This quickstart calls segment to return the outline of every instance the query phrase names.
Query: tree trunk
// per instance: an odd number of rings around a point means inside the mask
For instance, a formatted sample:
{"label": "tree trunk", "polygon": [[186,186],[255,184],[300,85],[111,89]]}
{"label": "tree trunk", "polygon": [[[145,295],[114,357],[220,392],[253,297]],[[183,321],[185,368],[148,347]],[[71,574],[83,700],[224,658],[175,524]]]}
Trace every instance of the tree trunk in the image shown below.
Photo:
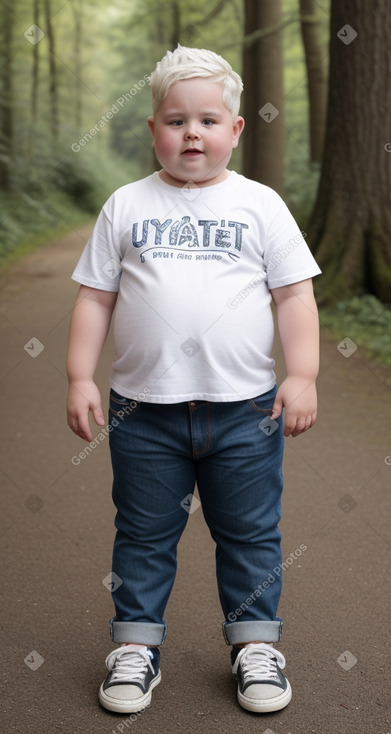
{"label": "tree trunk", "polygon": [[74,22],[74,33],[73,46],[75,79],[75,99],[74,103],[75,115],[75,121],[77,129],[81,131],[82,123],[82,84],[81,80],[82,72],[82,62],[81,58],[82,50],[82,11],[81,0],[72,0],[72,7]]}
{"label": "tree trunk", "polygon": [[171,37],[170,41],[171,51],[176,49],[180,40],[181,28],[181,13],[179,4],[178,0],[174,0],[171,5],[172,15],[172,22]]}
{"label": "tree trunk", "polygon": [[0,190],[9,191],[12,189],[11,177],[11,169],[13,154],[13,133],[14,129],[13,120],[13,106],[14,104],[13,93],[12,59],[13,55],[12,49],[14,13],[7,3],[2,6],[1,23],[1,64],[0,117]]}
{"label": "tree trunk", "polygon": [[[310,143],[311,161],[320,162],[322,158],[325,130],[327,94],[325,61],[319,37],[319,26],[315,19],[315,0],[300,0],[301,30],[306,62],[308,86]],[[313,16],[313,21],[308,20]]]}
{"label": "tree trunk", "polygon": [[[285,133],[284,126],[282,30],[261,37],[249,46],[245,45],[243,52],[243,77],[244,87],[243,108],[246,125],[243,135],[243,171],[246,176],[270,186],[282,195],[284,190],[283,166]],[[257,30],[279,25],[282,21],[281,8],[281,0],[263,0],[259,2],[245,0],[245,37]]]}
{"label": "tree trunk", "polygon": [[[33,59],[32,80],[31,103],[31,112],[33,123],[36,120],[38,107],[38,93],[39,71],[39,42],[33,45]],[[35,25],[39,27],[39,0],[34,0],[33,5],[33,21]]]}
{"label": "tree trunk", "polygon": [[389,50],[391,45],[391,13],[390,0],[378,0],[375,8],[369,9],[366,0],[332,0],[331,19],[329,92],[326,135],[322,169],[318,192],[308,232],[316,258],[323,272],[319,285],[318,298],[333,302],[354,294],[371,293],[387,303],[391,301],[391,110],[391,58]]}
{"label": "tree trunk", "polygon": [[55,142],[58,139],[59,129],[58,96],[57,65],[56,66],[55,44],[55,39],[51,16],[50,0],[45,0],[44,4],[45,10],[45,15],[46,29],[49,47],[49,87],[50,109],[50,124],[52,137]]}
{"label": "tree trunk", "polygon": [[[31,118],[28,139],[28,148],[26,158],[26,163],[27,175],[29,175],[34,158],[34,143],[36,132],[36,123],[38,112],[38,97],[39,75],[39,43],[34,43],[33,48],[32,83],[31,84],[31,101],[30,105],[31,109]],[[33,0],[33,23],[39,27],[40,20],[39,15],[39,0]]]}

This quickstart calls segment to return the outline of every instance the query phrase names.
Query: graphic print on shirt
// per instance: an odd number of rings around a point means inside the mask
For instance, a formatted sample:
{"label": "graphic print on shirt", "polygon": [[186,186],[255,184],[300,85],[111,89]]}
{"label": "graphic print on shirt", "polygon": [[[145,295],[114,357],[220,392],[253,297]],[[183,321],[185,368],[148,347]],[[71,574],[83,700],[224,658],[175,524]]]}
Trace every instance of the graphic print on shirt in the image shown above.
{"label": "graphic print on shirt", "polygon": [[239,259],[243,240],[243,230],[250,229],[247,223],[231,220],[203,219],[191,221],[190,216],[186,215],[176,221],[170,218],[163,221],[153,218],[134,223],[132,229],[132,245],[136,248],[144,247],[153,240],[153,245],[143,250],[140,254],[141,262],[145,262],[146,257],[156,258],[198,260],[221,260],[225,255],[234,261]]}

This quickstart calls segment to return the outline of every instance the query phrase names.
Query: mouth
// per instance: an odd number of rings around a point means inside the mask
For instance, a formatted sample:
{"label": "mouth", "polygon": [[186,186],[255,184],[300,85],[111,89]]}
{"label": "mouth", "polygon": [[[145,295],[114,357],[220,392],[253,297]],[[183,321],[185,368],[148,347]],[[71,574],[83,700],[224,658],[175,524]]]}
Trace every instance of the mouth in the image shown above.
{"label": "mouth", "polygon": [[183,151],[182,155],[184,155],[190,157],[195,157],[199,155],[202,155],[203,153],[204,152],[199,149],[195,148],[189,148],[184,151]]}

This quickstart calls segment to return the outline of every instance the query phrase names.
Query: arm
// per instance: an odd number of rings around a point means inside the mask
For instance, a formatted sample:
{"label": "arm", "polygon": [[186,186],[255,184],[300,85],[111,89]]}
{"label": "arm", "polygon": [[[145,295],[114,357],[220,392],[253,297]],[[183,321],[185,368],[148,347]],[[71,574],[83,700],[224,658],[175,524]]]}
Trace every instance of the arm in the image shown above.
{"label": "arm", "polygon": [[112,314],[116,301],[117,293],[90,288],[82,285],[79,291],[72,314],[69,333],[67,360],[67,372],[69,384],[67,403],[67,411],[68,425],[79,436],[88,441],[92,441],[92,435],[89,423],[89,415],[90,409],[97,424],[104,425],[104,417],[102,411],[100,393],[93,379],[100,354],[106,339],[110,324]]}
{"label": "arm", "polygon": [[284,435],[294,437],[309,429],[316,422],[317,399],[315,382],[319,367],[319,329],[318,314],[311,279],[290,285],[273,289],[271,293],[277,309],[277,316],[279,331],[283,348],[286,366],[287,376],[278,390],[271,418],[277,418],[285,406],[285,422]]}

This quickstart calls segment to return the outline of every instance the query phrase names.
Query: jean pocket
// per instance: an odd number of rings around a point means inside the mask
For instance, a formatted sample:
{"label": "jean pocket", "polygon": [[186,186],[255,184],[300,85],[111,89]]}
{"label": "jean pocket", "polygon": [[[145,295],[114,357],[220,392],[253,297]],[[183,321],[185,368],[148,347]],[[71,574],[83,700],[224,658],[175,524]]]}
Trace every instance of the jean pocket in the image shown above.
{"label": "jean pocket", "polygon": [[265,393],[248,400],[250,406],[256,413],[265,415],[266,416],[271,414],[273,406],[275,399],[276,391],[276,387],[272,388],[272,389]]}
{"label": "jean pocket", "polygon": [[139,408],[140,402],[134,400],[120,395],[112,389],[110,391],[110,397],[109,410],[110,414],[118,418],[122,419],[129,415],[134,414],[137,409]]}

